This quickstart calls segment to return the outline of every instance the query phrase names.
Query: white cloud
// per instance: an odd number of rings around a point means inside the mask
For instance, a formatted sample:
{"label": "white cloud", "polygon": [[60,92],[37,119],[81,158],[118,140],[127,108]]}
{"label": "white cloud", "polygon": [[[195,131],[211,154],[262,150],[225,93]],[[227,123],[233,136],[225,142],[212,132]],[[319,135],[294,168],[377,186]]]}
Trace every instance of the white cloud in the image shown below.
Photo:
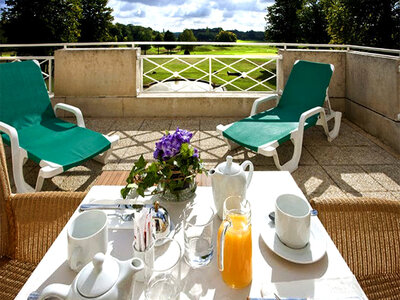
{"label": "white cloud", "polygon": [[208,28],[221,27],[227,30],[231,29],[263,31],[265,26],[266,7],[273,4],[274,0],[233,0],[229,1],[213,0],[208,1],[206,0],[110,0],[108,5],[114,9],[113,13],[115,21],[121,23],[139,25],[152,28],[156,30],[170,30],[174,32],[181,31],[186,28]]}

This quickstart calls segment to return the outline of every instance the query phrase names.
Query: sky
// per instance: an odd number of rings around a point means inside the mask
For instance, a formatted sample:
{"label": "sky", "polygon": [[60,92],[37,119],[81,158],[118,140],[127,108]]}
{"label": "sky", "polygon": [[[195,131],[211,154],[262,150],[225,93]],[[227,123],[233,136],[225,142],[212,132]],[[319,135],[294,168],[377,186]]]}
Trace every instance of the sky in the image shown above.
{"label": "sky", "polygon": [[109,0],[108,5],[113,8],[114,22],[125,24],[133,24],[151,28],[160,31],[165,30],[169,30],[173,32],[180,32],[184,29],[210,28],[221,27],[225,30],[229,30],[236,29],[242,31],[264,31],[266,10],[267,6],[273,4],[275,0],[179,0]]}
{"label": "sky", "polygon": [[[109,0],[108,5],[113,9],[114,23],[130,24],[139,25],[151,28],[158,31],[167,30],[174,32],[180,32],[187,28],[192,29],[221,27],[225,30],[229,30],[236,29],[242,31],[264,31],[266,10],[267,6],[272,5],[275,0],[171,0]],[[0,0],[0,8],[4,6],[4,0]]]}

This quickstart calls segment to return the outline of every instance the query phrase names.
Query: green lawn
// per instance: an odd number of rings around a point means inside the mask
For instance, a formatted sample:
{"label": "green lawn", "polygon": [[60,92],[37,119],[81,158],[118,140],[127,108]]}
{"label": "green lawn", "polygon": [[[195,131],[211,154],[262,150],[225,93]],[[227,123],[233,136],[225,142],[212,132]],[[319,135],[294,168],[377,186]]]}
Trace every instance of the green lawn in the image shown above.
{"label": "green lawn", "polygon": [[[240,41],[238,46],[232,46],[226,47],[206,45],[196,46],[192,52],[191,50],[191,55],[264,55],[277,54],[278,49],[274,47],[254,46],[246,46],[244,41]],[[178,47],[172,51],[171,54],[183,55],[185,52]],[[148,55],[153,54],[158,54],[157,48],[153,47],[145,52]],[[163,47],[159,47],[160,54],[169,54]],[[252,41],[245,41],[248,42],[254,42]]]}
{"label": "green lawn", "polygon": [[[233,63],[238,59],[234,58],[220,58],[219,61],[212,60],[211,68],[213,73],[211,80],[213,84],[220,85],[224,84],[224,80],[229,81],[237,78],[233,83],[225,86],[229,91],[238,91],[238,88],[247,89],[257,83],[248,77],[260,81],[268,78],[273,75],[266,70],[260,69],[252,71],[257,65],[261,65],[268,60],[260,58],[248,59],[252,62],[244,61],[236,62],[232,67],[228,67],[222,70],[224,63],[228,65]],[[195,47],[194,51],[191,52],[192,55],[247,55],[258,56],[276,54],[278,49],[271,47],[245,46],[219,47],[217,46],[204,45]],[[209,60],[201,62],[201,58],[191,58],[189,55],[182,60],[192,64],[200,62],[195,66],[201,70],[192,67],[188,68],[188,65],[183,62],[176,60],[168,62],[169,58],[153,58],[152,60],[159,64],[167,63],[163,66],[173,72],[177,72],[189,68],[183,72],[179,74],[185,78],[192,79],[200,79],[208,81],[210,76],[206,75],[209,71]],[[151,70],[151,73],[146,74],[157,80],[163,80],[169,78],[172,74],[150,62],[144,61],[143,69],[145,73]],[[275,60],[264,67],[272,73],[276,73],[276,69]],[[276,77],[263,84],[274,90],[276,87]],[[251,91],[265,91],[269,89],[261,85],[248,89]],[[247,78],[240,78],[236,75],[228,74],[229,73],[238,73],[247,72]],[[145,86],[154,81],[152,79],[144,77],[143,82]],[[157,49],[153,47],[152,49],[148,50],[146,54],[157,54]],[[183,51],[178,48],[171,54],[183,54]],[[167,54],[164,48],[160,48],[160,54]],[[180,78],[178,76],[172,78]]]}

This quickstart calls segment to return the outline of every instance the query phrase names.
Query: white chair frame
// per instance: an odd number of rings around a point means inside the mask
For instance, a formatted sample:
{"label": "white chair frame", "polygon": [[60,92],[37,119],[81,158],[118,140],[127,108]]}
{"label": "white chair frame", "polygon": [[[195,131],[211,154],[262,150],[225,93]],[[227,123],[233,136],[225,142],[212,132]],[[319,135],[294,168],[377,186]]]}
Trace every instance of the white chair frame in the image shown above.
{"label": "white chair frame", "polygon": [[[11,146],[12,164],[13,176],[16,187],[17,193],[21,193],[36,192],[41,190],[44,182],[44,179],[51,178],[64,172],[63,167],[58,164],[44,160],[40,160],[40,167],[36,183],[35,188],[26,183],[23,172],[23,167],[28,158],[27,151],[19,146],[18,132],[14,127],[0,121],[0,130],[7,134],[10,138]],[[79,108],[63,103],[59,103],[54,106],[54,112],[60,109],[73,113],[75,116],[79,127],[85,128],[85,124],[81,110]],[[112,152],[114,147],[119,139],[118,135],[107,136],[109,135],[103,135],[111,144],[110,149],[93,158],[103,164],[107,163],[108,159]]]}
{"label": "white chair frame", "polygon": [[[302,149],[304,129],[305,123],[308,118],[314,115],[320,114],[319,115],[316,125],[322,126],[329,142],[330,142],[338,136],[340,128],[342,113],[334,111],[331,108],[327,88],[325,101],[328,105],[328,115],[326,115],[324,107],[315,107],[302,113],[299,119],[298,128],[292,131],[290,135],[290,139],[294,146],[294,152],[292,158],[284,164],[281,165],[276,149],[278,148],[279,144],[277,140],[271,142],[264,145],[259,146],[256,152],[268,157],[273,157],[276,167],[280,170],[292,172],[297,169],[300,160]],[[265,102],[273,100],[277,100],[277,104],[278,104],[280,97],[277,93],[266,97],[262,97],[255,100],[252,106],[250,116],[256,115],[258,105]],[[224,139],[228,146],[229,151],[241,146],[236,143],[224,137]],[[235,123],[233,123],[226,125],[219,124],[216,129],[221,135],[227,129]],[[328,121],[334,118],[334,128],[329,132],[328,125]]]}

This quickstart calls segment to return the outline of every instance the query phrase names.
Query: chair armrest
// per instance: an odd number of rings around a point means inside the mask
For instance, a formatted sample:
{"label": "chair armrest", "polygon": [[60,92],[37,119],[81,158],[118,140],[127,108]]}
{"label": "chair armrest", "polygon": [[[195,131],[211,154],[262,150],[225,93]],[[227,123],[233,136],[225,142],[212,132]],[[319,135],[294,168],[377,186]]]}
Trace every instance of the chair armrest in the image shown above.
{"label": "chair armrest", "polygon": [[11,147],[15,147],[17,150],[19,147],[19,142],[18,133],[16,129],[12,126],[0,121],[0,131],[4,132],[5,133],[9,136],[11,144]]}
{"label": "chair armrest", "polygon": [[313,208],[318,210],[318,216],[350,268],[357,277],[381,274],[400,273],[400,202],[395,199],[391,200],[367,198],[345,198],[343,199],[314,199],[310,201]]}
{"label": "chair armrest", "polygon": [[325,116],[325,112],[323,108],[318,106],[308,110],[302,113],[299,119],[299,128],[304,128],[305,123],[308,118],[314,115],[321,113]]}
{"label": "chair armrest", "polygon": [[[0,121],[0,131],[4,132],[5,133],[9,136],[11,144],[11,151],[13,159],[14,160],[22,159],[20,158],[25,155],[24,154],[25,150],[21,151],[22,148],[20,148],[19,143],[19,139],[17,130],[12,126]],[[14,166],[14,161],[13,164]]]}
{"label": "chair armrest", "polygon": [[268,101],[277,99],[279,98],[278,94],[273,94],[268,96],[259,98],[254,101],[252,107],[250,115],[251,116],[255,115],[257,112],[257,108],[260,104]]}
{"label": "chair armrest", "polygon": [[54,107],[54,111],[55,113],[57,109],[62,109],[66,111],[70,112],[74,114],[77,120],[77,124],[80,128],[81,127],[85,128],[85,124],[82,113],[80,109],[71,105],[70,105],[63,103],[57,103]]}
{"label": "chair armrest", "polygon": [[39,262],[65,225],[86,195],[84,192],[40,192],[36,193],[16,194],[11,196],[11,210],[10,226],[11,236],[15,238],[11,242],[14,255],[14,259],[35,264]]}

